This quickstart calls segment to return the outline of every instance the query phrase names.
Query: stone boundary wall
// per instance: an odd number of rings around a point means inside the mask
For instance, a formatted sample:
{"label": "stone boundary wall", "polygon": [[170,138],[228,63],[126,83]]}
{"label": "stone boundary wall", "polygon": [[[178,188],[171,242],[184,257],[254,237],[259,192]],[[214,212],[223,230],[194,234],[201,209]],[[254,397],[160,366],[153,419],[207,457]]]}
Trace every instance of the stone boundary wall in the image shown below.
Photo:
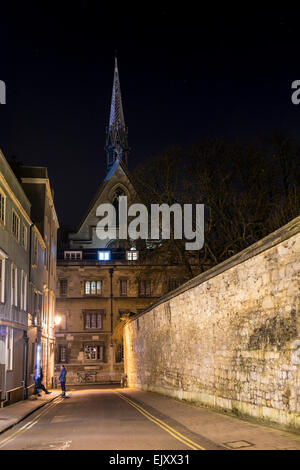
{"label": "stone boundary wall", "polygon": [[189,281],[162,298],[146,310],[129,321],[124,329],[125,370],[128,377],[128,386],[156,392],[245,415],[267,420],[300,430],[300,311],[299,306],[300,268],[300,216],[283,227],[224,262]]}

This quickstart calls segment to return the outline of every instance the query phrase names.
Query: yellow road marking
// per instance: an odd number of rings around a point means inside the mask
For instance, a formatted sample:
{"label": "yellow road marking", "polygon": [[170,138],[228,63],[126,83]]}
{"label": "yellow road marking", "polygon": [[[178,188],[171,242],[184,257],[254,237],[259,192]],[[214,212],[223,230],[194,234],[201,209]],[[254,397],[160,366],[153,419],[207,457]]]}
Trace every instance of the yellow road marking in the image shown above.
{"label": "yellow road marking", "polygon": [[[0,441],[0,448],[7,444],[9,441],[14,440],[15,437],[23,432],[24,432],[35,425],[38,421],[38,419],[36,419],[45,414],[52,408],[64,400],[63,399],[59,400],[58,400],[53,403],[52,403],[44,410],[35,417],[35,419],[26,424],[16,431],[11,435],[4,439],[5,440]],[[56,400],[56,399],[57,398],[53,399]]]}
{"label": "yellow road marking", "polygon": [[139,405],[127,397],[117,392],[115,392],[118,396],[129,404],[134,407],[142,414],[147,418],[159,426],[178,440],[185,444],[187,446],[194,450],[207,450],[202,447],[177,431],[166,423],[158,418],[157,418],[150,413]]}

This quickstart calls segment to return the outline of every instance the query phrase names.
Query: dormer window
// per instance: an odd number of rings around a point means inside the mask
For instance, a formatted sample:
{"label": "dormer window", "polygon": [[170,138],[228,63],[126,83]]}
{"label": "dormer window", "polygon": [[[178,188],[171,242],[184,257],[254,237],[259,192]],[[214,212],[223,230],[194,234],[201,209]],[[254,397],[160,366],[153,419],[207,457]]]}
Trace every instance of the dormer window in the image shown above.
{"label": "dormer window", "polygon": [[101,261],[109,261],[111,258],[111,252],[109,251],[98,251],[98,260]]}
{"label": "dormer window", "polygon": [[64,251],[64,259],[67,260],[71,260],[75,261],[76,260],[82,260],[82,251]]}
{"label": "dormer window", "polygon": [[129,261],[134,261],[138,260],[139,254],[139,252],[134,248],[132,248],[128,251],[126,251],[126,259]]}

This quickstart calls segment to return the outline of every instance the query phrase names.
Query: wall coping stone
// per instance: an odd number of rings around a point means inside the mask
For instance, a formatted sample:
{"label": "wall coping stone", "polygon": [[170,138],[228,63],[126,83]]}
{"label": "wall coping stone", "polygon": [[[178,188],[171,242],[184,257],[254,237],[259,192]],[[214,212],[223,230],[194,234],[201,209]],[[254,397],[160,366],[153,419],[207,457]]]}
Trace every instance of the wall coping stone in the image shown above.
{"label": "wall coping stone", "polygon": [[148,308],[128,320],[128,324],[152,310],[161,304],[168,301],[177,296],[197,286],[242,263],[274,247],[280,243],[290,238],[300,232],[300,215],[262,239],[254,243],[235,255],[227,259],[221,263],[198,275],[186,282],[182,285],[174,290],[163,296],[157,301],[149,306]]}

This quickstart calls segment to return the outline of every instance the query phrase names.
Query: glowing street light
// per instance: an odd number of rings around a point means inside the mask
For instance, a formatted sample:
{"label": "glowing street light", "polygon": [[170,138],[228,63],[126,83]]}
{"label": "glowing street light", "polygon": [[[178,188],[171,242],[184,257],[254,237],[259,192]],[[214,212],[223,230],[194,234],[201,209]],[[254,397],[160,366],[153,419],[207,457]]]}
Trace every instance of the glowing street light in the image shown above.
{"label": "glowing street light", "polygon": [[54,319],[55,325],[58,326],[60,325],[62,319],[61,316],[57,315],[56,315]]}

